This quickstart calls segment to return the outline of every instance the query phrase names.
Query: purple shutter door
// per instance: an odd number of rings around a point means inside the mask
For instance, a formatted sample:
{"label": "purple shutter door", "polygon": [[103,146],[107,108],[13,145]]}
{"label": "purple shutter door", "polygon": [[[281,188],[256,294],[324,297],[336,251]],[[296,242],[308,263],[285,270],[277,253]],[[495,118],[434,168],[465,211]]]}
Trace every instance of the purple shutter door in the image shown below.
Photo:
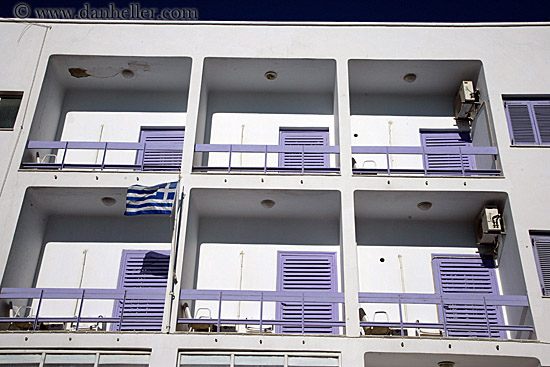
{"label": "purple shutter door", "polygon": [[535,252],[535,256],[537,263],[540,282],[541,282],[542,292],[544,296],[550,296],[550,234],[545,236],[534,236],[532,237]]}
{"label": "purple shutter door", "polygon": [[[294,252],[278,251],[278,268],[277,291],[302,291],[337,292],[336,257],[336,253],[328,252]],[[296,321],[293,325],[276,326],[276,330],[280,333],[302,333],[302,303],[296,302],[277,302],[277,319]],[[304,303],[304,320],[308,322],[337,320],[338,316],[337,304],[329,303]],[[304,332],[312,334],[338,334],[338,328],[329,326],[312,327],[304,327]]]}
{"label": "purple shutter door", "polygon": [[141,131],[140,142],[145,142],[145,147],[144,151],[139,153],[137,157],[137,164],[143,164],[143,171],[178,171],[181,165],[185,128],[175,128],[149,129],[143,128]]}
{"label": "purple shutter door", "polygon": [[[280,130],[280,145],[291,146],[327,146],[329,141],[329,134],[328,130]],[[327,168],[330,166],[329,161],[329,154],[317,153],[305,153],[303,157],[301,153],[279,153],[279,167],[289,168],[293,168],[297,170],[302,168],[302,157],[303,159],[303,164],[305,168]]]}
{"label": "purple shutter door", "polygon": [[[433,256],[433,264],[435,279],[436,292],[443,295],[470,294],[499,294],[494,269],[485,266],[480,256],[456,255],[440,255],[443,257]],[[491,324],[503,324],[503,317],[501,308],[497,306],[487,306],[487,313],[483,304],[469,304],[465,302],[458,302],[451,304],[447,304],[442,308],[440,307],[440,318],[444,318],[447,325],[448,337],[481,337],[506,338],[506,332],[491,330],[490,335],[487,326],[487,315]],[[453,328],[453,324],[466,324],[470,328]]]}
{"label": "purple shutter door", "polygon": [[[422,146],[427,147],[456,147],[461,146],[468,147],[473,146],[469,132],[460,132],[421,132],[421,138]],[[461,171],[463,165],[465,169],[474,169],[476,166],[472,155],[463,155],[462,157],[458,154],[426,154],[424,158],[424,164],[427,169],[445,169]]]}
{"label": "purple shutter door", "polygon": [[[141,288],[157,289],[159,288],[166,289],[169,266],[170,251],[123,250],[119,274],[118,289],[130,289]],[[120,318],[122,311],[123,325],[113,324],[113,331],[161,331],[162,321],[164,309],[164,300],[157,300],[137,299],[127,298],[123,305],[123,300],[115,302],[113,317]]]}
{"label": "purple shutter door", "polygon": [[511,140],[513,145],[526,144],[537,144],[536,132],[536,128],[531,114],[529,102],[523,102],[515,101],[513,102],[506,102],[506,110],[511,136]]}

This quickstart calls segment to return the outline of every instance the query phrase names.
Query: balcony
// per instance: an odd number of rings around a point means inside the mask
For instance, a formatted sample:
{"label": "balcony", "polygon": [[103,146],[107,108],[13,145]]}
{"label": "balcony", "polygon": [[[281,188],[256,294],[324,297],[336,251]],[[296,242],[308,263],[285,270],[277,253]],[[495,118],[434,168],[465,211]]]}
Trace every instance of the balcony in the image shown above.
{"label": "balcony", "polygon": [[[365,335],[401,335],[431,337],[454,337],[535,339],[535,335],[523,275],[516,243],[507,196],[503,193],[465,192],[380,192],[359,190],[355,194],[356,228],[358,253],[361,324]],[[474,222],[481,209],[488,204],[496,205],[503,214],[507,233],[496,248],[495,256],[480,256],[476,240]]]}
{"label": "balcony", "polygon": [[[457,176],[498,176],[502,175],[489,105],[483,69],[479,61],[423,60],[350,60],[349,67],[353,170],[353,174],[376,175]],[[465,80],[473,81],[480,94],[480,101],[472,115],[473,121],[455,120],[454,101],[460,83]]]}
{"label": "balcony", "polygon": [[27,169],[117,170],[160,171],[178,171],[181,164],[191,64],[190,58],[154,58],[100,57],[52,56],[49,62],[21,167]]}
{"label": "balcony", "polygon": [[320,174],[339,173],[338,126],[334,112],[336,79],[335,64],[334,60],[236,59],[206,58],[204,68],[193,167],[193,172],[221,172],[230,173],[245,172],[303,174],[311,173]]}
{"label": "balcony", "polygon": [[178,311],[178,330],[184,332],[212,331],[246,333],[341,334],[344,326],[342,280],[339,239],[339,219],[340,197],[337,191],[280,190],[240,190],[194,189],[190,193],[191,209],[186,234],[183,258],[179,270],[180,297]]}
{"label": "balcony", "polygon": [[169,216],[154,216],[146,218],[124,217],[126,190],[114,188],[29,188],[26,193],[7,263],[0,291],[0,302],[4,311],[0,315],[1,330],[102,331],[160,331],[165,313],[165,300],[170,258],[171,222]]}

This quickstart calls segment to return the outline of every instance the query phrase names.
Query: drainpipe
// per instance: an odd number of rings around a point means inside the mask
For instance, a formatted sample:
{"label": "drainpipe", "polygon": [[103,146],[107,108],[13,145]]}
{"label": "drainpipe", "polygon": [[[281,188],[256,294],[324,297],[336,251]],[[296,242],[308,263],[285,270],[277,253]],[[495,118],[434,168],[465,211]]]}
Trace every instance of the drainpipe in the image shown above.
{"label": "drainpipe", "polygon": [[[239,255],[240,257],[240,265],[239,282],[239,286],[238,291],[242,290],[243,273],[244,259],[245,252],[243,251],[241,251]],[[240,319],[241,313],[241,301],[238,301],[237,315],[237,319]]]}
{"label": "drainpipe", "polygon": [[[78,288],[82,288],[82,286],[84,274],[86,264],[87,254],[88,250],[86,248],[83,252],[83,259]],[[80,299],[77,299],[75,304],[74,315],[75,316],[77,316],[78,309]]]}
{"label": "drainpipe", "polygon": [[[402,293],[406,293],[405,281],[404,272],[403,262],[403,258],[401,254],[398,254],[398,258],[400,270],[401,287],[401,291]],[[403,310],[405,322],[408,321],[408,313],[407,304],[403,304]]]}

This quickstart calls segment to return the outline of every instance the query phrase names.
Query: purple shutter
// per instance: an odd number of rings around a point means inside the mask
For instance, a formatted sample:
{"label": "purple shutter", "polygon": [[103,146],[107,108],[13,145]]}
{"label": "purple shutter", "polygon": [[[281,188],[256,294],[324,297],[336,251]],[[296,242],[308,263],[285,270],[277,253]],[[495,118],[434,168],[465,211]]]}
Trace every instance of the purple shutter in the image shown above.
{"label": "purple shutter", "polygon": [[540,144],[550,144],[550,104],[542,102],[533,102],[533,109],[540,140]]}
{"label": "purple shutter", "polygon": [[[486,267],[482,260],[479,256],[457,255],[433,255],[433,264],[436,292],[443,295],[453,295],[466,293],[479,295],[488,294],[499,294],[495,273],[493,268]],[[481,337],[506,338],[506,332],[492,330],[489,335],[487,324],[487,315],[491,324],[503,324],[503,317],[501,308],[497,306],[487,306],[487,314],[482,303],[470,304],[466,302],[458,302],[451,304],[446,304],[439,308],[440,316],[447,323],[448,337]],[[466,324],[472,327],[468,329],[453,328],[453,324]]]}
{"label": "purple shutter", "polygon": [[527,101],[507,101],[505,104],[510,131],[512,144],[516,145],[523,144],[537,144],[536,133],[536,128],[531,113],[530,103]]}
{"label": "purple shutter", "polygon": [[[421,130],[421,141],[423,147],[454,147],[461,146],[468,147],[473,146],[469,132],[452,132],[444,131],[440,132],[434,131],[427,132]],[[464,166],[464,169],[474,169],[475,167],[473,156],[469,155],[462,155],[462,157],[458,154],[425,154],[424,160],[424,164],[427,169],[447,169],[460,171]]]}
{"label": "purple shutter", "polygon": [[[337,292],[336,257],[336,253],[328,252],[294,252],[278,251],[278,268],[277,291],[302,291]],[[296,302],[278,302],[277,307],[277,319],[296,321],[293,325],[277,326],[276,330],[280,333],[302,333],[302,303]],[[328,321],[337,320],[338,311],[336,303],[304,303],[304,320],[309,322],[318,321]],[[304,333],[321,334],[338,334],[338,327],[323,326],[319,327],[304,327]]]}
{"label": "purple shutter", "polygon": [[[328,130],[282,130],[280,132],[280,145],[291,146],[324,146],[328,145],[329,139]],[[329,154],[319,153],[305,153],[302,158],[302,153],[281,153],[279,156],[279,167],[301,169],[302,167],[302,161],[305,168],[327,168],[330,166],[329,161]]]}
{"label": "purple shutter", "polygon": [[543,296],[550,296],[550,235],[538,235],[536,236],[532,236],[532,239],[535,252],[535,257],[537,264],[538,271],[542,289]]}
{"label": "purple shutter", "polygon": [[145,147],[144,151],[139,153],[137,159],[137,164],[143,164],[143,171],[178,171],[181,165],[184,137],[184,128],[150,128],[152,129],[143,128],[141,131],[140,142],[145,142]]}
{"label": "purple shutter", "polygon": [[[118,289],[146,288],[155,289],[166,289],[169,266],[170,251],[123,250],[119,274]],[[162,321],[164,309],[164,300],[159,300],[135,299],[127,298],[124,303],[124,308],[122,300],[115,303],[113,317],[120,318],[122,313],[123,325],[113,324],[113,331],[161,331]]]}

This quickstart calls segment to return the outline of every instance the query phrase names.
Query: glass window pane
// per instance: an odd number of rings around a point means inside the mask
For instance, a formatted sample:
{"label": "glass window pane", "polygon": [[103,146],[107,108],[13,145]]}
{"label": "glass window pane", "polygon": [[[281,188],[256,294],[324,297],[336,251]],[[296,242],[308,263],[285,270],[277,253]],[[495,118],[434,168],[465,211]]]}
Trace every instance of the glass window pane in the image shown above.
{"label": "glass window pane", "polygon": [[104,367],[127,367],[125,366],[134,367],[146,367],[149,365],[149,361],[150,355],[148,354],[101,354],[99,361],[99,366]]}
{"label": "glass window pane", "polygon": [[10,96],[8,97],[0,95],[0,128],[13,128],[21,102],[21,97],[14,96],[14,97]]}
{"label": "glass window pane", "polygon": [[328,367],[339,366],[338,357],[289,357],[289,361],[288,366],[291,367],[299,366],[301,367],[305,366],[310,367]]}
{"label": "glass window pane", "polygon": [[255,367],[272,366],[284,367],[284,356],[263,356],[257,355],[259,356],[235,356],[235,367],[240,366],[251,366]]}
{"label": "glass window pane", "polygon": [[39,366],[41,359],[41,354],[0,354],[0,366],[6,366],[29,367],[35,367]]}
{"label": "glass window pane", "polygon": [[183,366],[199,367],[200,366],[213,366],[217,367],[221,366],[228,367],[230,366],[230,355],[181,355],[180,360],[180,365]]}

